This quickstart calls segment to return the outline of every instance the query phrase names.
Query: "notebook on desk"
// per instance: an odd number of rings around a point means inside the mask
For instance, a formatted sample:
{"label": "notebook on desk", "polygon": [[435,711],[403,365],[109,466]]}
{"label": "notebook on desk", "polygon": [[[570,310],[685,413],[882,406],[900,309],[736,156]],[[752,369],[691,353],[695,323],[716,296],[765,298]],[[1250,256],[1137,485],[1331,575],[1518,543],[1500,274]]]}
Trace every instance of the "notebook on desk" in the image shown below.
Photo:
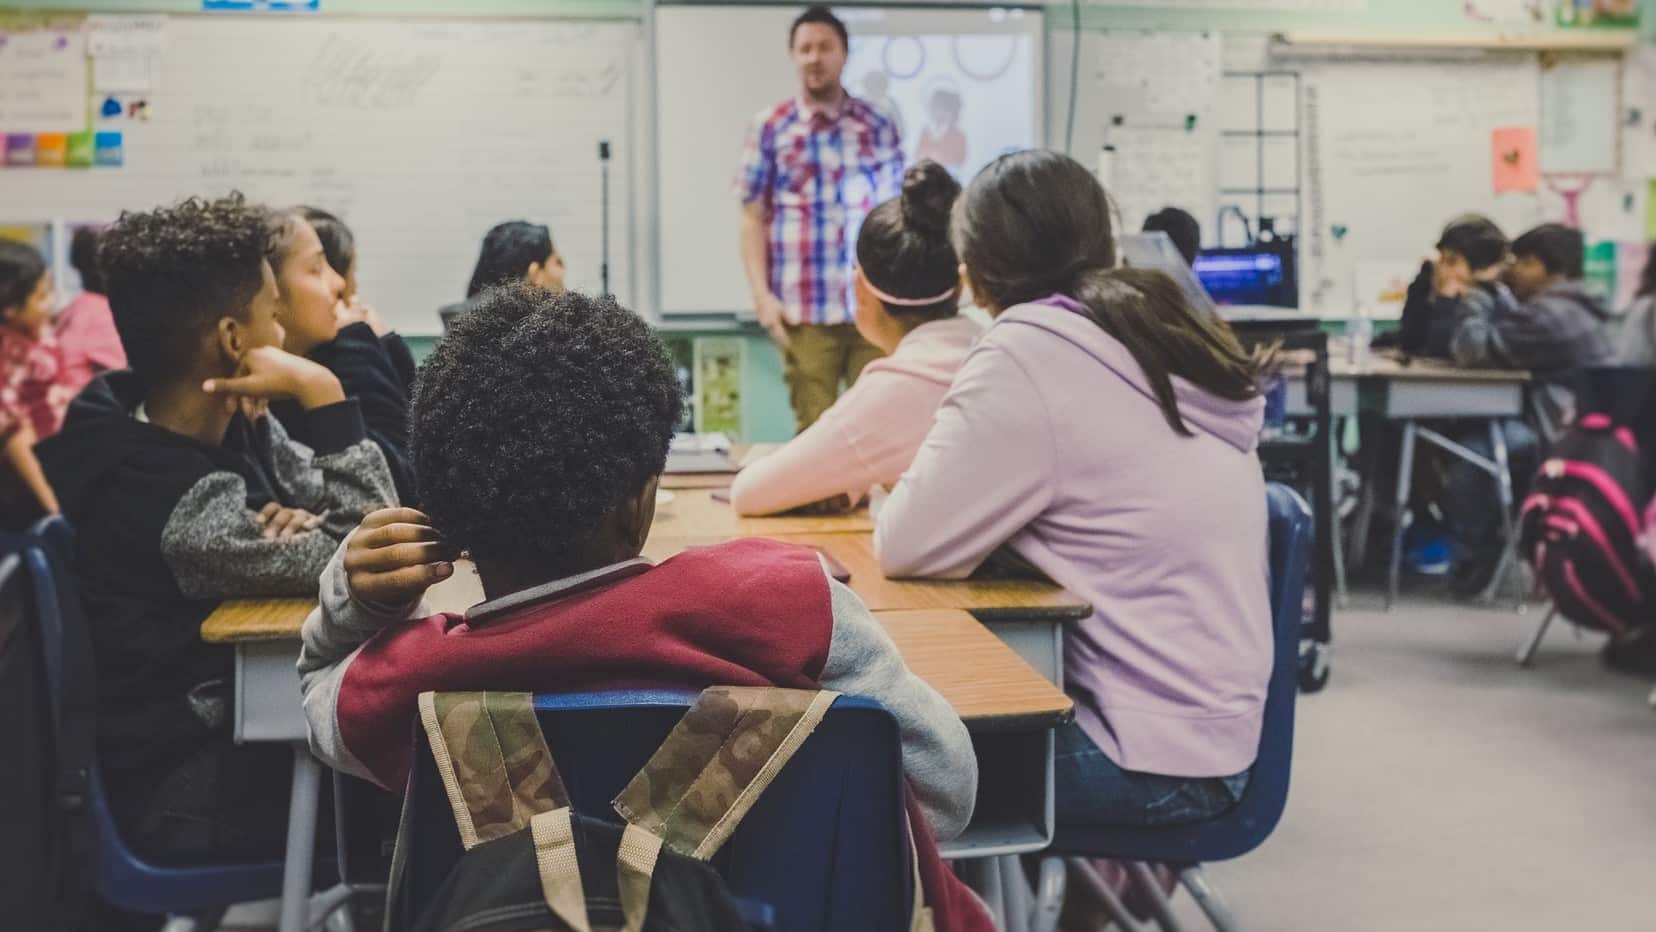
{"label": "notebook on desk", "polygon": [[664,473],[677,475],[720,473],[735,473],[740,467],[730,455],[731,441],[722,433],[703,434],[676,434],[672,440]]}

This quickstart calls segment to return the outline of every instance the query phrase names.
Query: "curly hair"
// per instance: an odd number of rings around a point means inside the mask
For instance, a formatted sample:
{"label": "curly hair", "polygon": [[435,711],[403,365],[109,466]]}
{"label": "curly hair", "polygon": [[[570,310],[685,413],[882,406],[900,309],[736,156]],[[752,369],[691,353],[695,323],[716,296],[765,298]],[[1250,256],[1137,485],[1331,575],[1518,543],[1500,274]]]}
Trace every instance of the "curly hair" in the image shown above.
{"label": "curly hair", "polygon": [[559,566],[578,556],[613,511],[662,472],[683,400],[665,347],[639,317],[613,301],[572,292],[554,293],[517,282],[484,291],[470,312],[459,319],[420,370],[412,402],[410,442],[420,502],[448,541],[478,558]]}
{"label": "curly hair", "polygon": [[252,300],[262,287],[268,211],[235,193],[218,200],[190,198],[171,206],[143,212],[124,212],[103,238],[97,252],[117,330],[132,369],[147,389],[187,375],[193,368],[200,336],[225,316],[246,320]]}

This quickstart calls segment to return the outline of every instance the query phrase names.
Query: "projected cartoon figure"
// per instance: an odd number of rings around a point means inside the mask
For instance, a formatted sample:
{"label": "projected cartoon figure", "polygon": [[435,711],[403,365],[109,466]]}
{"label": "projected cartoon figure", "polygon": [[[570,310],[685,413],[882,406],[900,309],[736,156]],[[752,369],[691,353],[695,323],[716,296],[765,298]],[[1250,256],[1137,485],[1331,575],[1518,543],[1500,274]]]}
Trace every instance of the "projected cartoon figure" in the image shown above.
{"label": "projected cartoon figure", "polygon": [[921,131],[915,157],[916,161],[928,159],[935,160],[957,174],[962,171],[968,159],[968,140],[960,125],[963,103],[963,97],[951,83],[940,83],[931,90],[927,104],[926,122]]}
{"label": "projected cartoon figure", "polygon": [[906,127],[899,104],[890,97],[890,76],[883,70],[872,70],[863,77],[861,84],[862,98],[885,115],[896,125],[899,137],[906,136]]}

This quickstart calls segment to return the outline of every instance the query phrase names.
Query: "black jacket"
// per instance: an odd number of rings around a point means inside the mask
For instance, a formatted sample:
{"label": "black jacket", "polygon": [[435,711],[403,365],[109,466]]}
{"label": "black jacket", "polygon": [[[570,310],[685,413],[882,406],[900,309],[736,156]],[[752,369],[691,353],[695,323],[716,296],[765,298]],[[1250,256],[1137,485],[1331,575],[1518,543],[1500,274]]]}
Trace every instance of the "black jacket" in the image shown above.
{"label": "black jacket", "polygon": [[[199,624],[226,597],[315,595],[318,576],[340,541],[368,510],[390,503],[395,495],[380,453],[364,437],[359,408],[353,400],[311,411],[308,426],[319,447],[316,452],[290,441],[274,419],[233,420],[220,447],[209,445],[136,418],[142,388],[130,372],[114,372],[96,379],[71,406],[62,432],[36,447],[43,467],[76,533],[75,575],[90,622],[95,662],[100,675],[99,755],[119,810],[138,802],[169,768],[217,736],[227,740],[229,686],[234,666],[230,648],[201,641]],[[255,509],[272,500],[325,516],[322,528],[283,540],[264,540]]]}
{"label": "black jacket", "polygon": [[[412,365],[412,357],[400,339],[390,334],[383,342],[366,323],[355,323],[340,329],[335,339],[312,350],[308,357],[329,369],[338,378],[347,397],[359,401],[368,438],[381,448],[402,504],[418,505],[408,445],[409,409],[412,387],[403,369]],[[311,439],[303,410],[295,401],[273,403],[271,409],[293,440],[310,445]]]}

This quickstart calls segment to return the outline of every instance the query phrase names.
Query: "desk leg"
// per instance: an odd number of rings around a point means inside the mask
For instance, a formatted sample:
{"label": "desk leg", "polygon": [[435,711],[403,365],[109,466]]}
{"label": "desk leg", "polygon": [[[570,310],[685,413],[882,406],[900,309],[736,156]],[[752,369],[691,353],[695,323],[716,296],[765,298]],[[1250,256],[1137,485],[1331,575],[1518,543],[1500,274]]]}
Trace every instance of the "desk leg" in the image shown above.
{"label": "desk leg", "polygon": [[321,789],[322,767],[304,744],[294,744],[294,763],[279,923],[279,932],[305,932],[309,923],[309,897],[313,868],[313,858]]}
{"label": "desk leg", "polygon": [[1489,423],[1490,442],[1495,466],[1495,477],[1500,505],[1503,534],[1503,547],[1497,566],[1488,584],[1479,596],[1485,604],[1493,602],[1505,577],[1512,569],[1516,558],[1517,544],[1513,518],[1514,494],[1509,463],[1509,452],[1505,439],[1503,426],[1499,420],[1492,419]]}
{"label": "desk leg", "polygon": [[1001,885],[1005,914],[1005,932],[1030,932],[1030,923],[1033,910],[1033,895],[1018,856],[1009,855],[996,858],[1001,877]]}
{"label": "desk leg", "polygon": [[1347,607],[1349,594],[1347,580],[1344,542],[1341,538],[1341,522],[1339,517],[1338,480],[1339,445],[1336,431],[1331,429],[1328,433],[1328,459],[1325,480],[1328,492],[1329,520],[1326,525],[1332,530],[1332,538],[1329,543],[1331,549],[1336,597],[1336,604],[1343,609]]}
{"label": "desk leg", "polygon": [[1405,533],[1412,517],[1408,507],[1412,489],[1412,477],[1417,429],[1416,423],[1412,419],[1404,421],[1396,496],[1394,522],[1386,606],[1387,611],[1392,610],[1398,597]]}

